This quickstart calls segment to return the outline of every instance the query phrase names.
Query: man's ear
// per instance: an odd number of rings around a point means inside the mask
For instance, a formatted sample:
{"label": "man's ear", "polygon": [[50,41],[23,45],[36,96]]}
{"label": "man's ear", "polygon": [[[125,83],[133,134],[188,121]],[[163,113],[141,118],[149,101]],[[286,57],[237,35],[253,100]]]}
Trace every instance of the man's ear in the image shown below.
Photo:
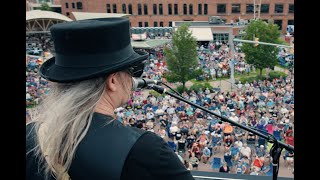
{"label": "man's ear", "polygon": [[111,91],[116,91],[117,89],[117,85],[118,81],[117,77],[117,73],[113,73],[109,75],[106,80],[107,85],[107,89]]}

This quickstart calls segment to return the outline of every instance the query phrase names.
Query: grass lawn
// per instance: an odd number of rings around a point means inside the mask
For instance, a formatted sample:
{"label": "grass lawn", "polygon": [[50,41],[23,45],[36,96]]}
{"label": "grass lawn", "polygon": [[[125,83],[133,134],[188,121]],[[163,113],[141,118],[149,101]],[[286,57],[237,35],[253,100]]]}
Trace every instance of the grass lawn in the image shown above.
{"label": "grass lawn", "polygon": [[[258,69],[256,69],[256,72],[252,72],[252,70],[249,74],[249,75],[246,73],[242,74],[238,73],[234,73],[236,74],[234,75],[235,79],[239,79],[245,77],[254,77],[259,75],[260,74],[260,70]],[[266,71],[264,68],[262,71],[262,72],[263,77],[266,73]]]}
{"label": "grass lawn", "polygon": [[209,79],[208,81],[204,80],[202,81],[198,81],[195,79],[189,80],[193,83],[203,83],[208,82],[208,83],[222,80],[226,80],[230,78],[228,77],[223,77],[219,78],[216,78],[216,80]]}

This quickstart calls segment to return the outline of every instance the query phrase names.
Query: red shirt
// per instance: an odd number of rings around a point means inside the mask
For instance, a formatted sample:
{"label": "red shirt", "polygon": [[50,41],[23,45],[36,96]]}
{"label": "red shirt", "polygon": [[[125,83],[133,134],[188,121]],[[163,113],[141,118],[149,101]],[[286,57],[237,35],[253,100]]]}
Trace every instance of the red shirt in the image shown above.
{"label": "red shirt", "polygon": [[294,137],[292,136],[287,136],[286,139],[286,143],[292,146],[294,146]]}

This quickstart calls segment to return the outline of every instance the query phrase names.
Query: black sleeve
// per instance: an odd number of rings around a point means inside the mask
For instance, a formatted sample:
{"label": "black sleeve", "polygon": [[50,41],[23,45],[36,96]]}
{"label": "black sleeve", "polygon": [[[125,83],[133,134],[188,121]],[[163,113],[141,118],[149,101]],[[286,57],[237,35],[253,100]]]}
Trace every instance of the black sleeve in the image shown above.
{"label": "black sleeve", "polygon": [[146,179],[150,180],[154,179],[179,180],[194,180],[190,172],[185,167],[179,159],[177,155],[172,151],[168,145],[162,138],[155,134],[151,132],[147,132],[139,138],[135,144],[132,148],[127,158],[124,166],[122,171],[121,180],[128,179]]}
{"label": "black sleeve", "polygon": [[[35,155],[34,150],[36,146],[36,142],[35,137],[36,139],[36,133],[33,127],[33,124],[28,124],[26,127],[26,180],[43,180],[44,178],[44,172],[43,170],[44,162],[40,162],[38,158]],[[54,178],[52,176],[48,179],[53,180],[54,180]]]}

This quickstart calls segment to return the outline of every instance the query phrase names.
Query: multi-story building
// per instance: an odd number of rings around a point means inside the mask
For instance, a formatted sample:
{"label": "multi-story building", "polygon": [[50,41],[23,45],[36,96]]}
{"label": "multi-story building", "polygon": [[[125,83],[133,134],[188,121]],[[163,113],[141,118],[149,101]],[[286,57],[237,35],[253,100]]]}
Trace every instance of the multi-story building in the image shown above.
{"label": "multi-story building", "polygon": [[46,3],[52,8],[52,11],[59,13],[61,13],[61,4],[60,0],[27,0],[26,3],[26,11],[35,10],[39,9],[41,5],[41,4]]}
{"label": "multi-story building", "polygon": [[[151,27],[172,26],[172,21],[208,21],[208,16],[221,16],[227,23],[236,22],[240,19],[250,20],[254,18],[254,4],[257,4],[260,0],[168,0],[164,1],[154,0],[60,0],[61,4],[62,14],[66,15],[73,19],[72,12],[88,12],[121,13],[131,14],[130,19],[132,27]],[[277,24],[278,24],[284,35],[287,25],[294,25],[294,0],[261,0],[260,12],[260,19],[265,20],[272,20]]]}

